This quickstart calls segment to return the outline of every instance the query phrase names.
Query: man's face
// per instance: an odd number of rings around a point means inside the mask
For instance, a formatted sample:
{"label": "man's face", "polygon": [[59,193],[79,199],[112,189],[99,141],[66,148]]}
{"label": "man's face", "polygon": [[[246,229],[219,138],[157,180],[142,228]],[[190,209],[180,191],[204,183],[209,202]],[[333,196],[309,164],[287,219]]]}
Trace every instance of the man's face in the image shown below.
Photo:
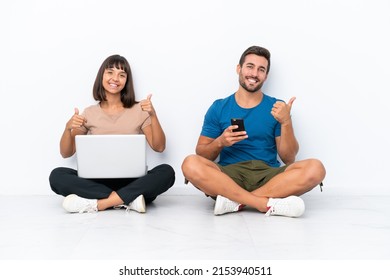
{"label": "man's face", "polygon": [[268,63],[267,59],[261,56],[258,56],[254,54],[250,54],[245,57],[245,60],[242,66],[238,65],[237,68],[237,72],[239,76],[239,80],[240,86],[249,92],[253,93],[259,91],[267,78],[267,73]]}

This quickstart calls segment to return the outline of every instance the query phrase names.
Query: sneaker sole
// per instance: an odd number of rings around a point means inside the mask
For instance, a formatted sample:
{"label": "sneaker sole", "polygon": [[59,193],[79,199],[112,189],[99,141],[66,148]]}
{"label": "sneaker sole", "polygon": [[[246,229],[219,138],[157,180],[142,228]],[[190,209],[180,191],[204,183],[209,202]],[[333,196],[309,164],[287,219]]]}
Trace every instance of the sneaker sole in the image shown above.
{"label": "sneaker sole", "polygon": [[144,196],[142,196],[142,201],[141,206],[138,212],[141,213],[145,213],[146,212],[145,201]]}
{"label": "sneaker sole", "polygon": [[226,214],[225,212],[218,212],[217,209],[221,208],[221,200],[219,194],[216,199],[216,200],[214,208],[214,215],[217,215],[215,216]]}
{"label": "sneaker sole", "polygon": [[130,209],[139,213],[145,213],[146,211],[145,200],[143,195],[141,195],[141,201],[137,201],[137,207],[134,207],[130,208]]}
{"label": "sneaker sole", "polygon": [[79,211],[76,211],[70,207],[72,203],[72,200],[76,197],[78,197],[74,194],[69,194],[71,195],[66,196],[64,200],[63,201],[62,205],[64,209],[68,212],[72,213],[76,213]]}

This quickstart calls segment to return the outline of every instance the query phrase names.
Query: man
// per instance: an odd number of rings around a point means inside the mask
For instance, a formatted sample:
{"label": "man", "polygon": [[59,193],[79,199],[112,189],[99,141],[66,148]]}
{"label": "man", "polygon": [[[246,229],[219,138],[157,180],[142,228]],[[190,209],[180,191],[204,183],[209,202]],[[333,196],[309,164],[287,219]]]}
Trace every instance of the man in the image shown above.
{"label": "man", "polygon": [[[295,158],[299,148],[294,132],[290,113],[295,98],[291,98],[287,104],[263,93],[261,89],[268,76],[270,68],[270,54],[267,49],[256,46],[251,46],[242,55],[236,70],[239,77],[239,88],[235,93],[224,99],[216,100],[206,113],[202,130],[196,148],[196,155],[187,156],[182,165],[182,170],[186,179],[199,189],[216,200],[214,214],[218,215],[239,211],[245,206],[250,206],[267,215],[279,215],[291,217],[298,217],[302,215],[305,209],[304,202],[299,196],[309,191],[322,182],[326,172],[322,163],[316,159],[309,159],[295,162]],[[239,126],[230,124],[232,118],[240,118],[244,120],[245,131],[235,131]],[[285,165],[281,167],[278,159],[278,155]],[[214,162],[219,155],[219,163]]]}

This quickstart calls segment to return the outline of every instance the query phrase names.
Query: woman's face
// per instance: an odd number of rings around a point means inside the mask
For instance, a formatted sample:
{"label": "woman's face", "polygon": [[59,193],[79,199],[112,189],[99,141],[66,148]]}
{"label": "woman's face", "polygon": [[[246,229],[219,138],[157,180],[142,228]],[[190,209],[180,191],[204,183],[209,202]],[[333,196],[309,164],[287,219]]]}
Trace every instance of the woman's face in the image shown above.
{"label": "woman's face", "polygon": [[103,75],[103,79],[102,83],[106,93],[116,94],[120,94],[126,83],[127,79],[127,73],[123,70],[116,68],[106,68]]}

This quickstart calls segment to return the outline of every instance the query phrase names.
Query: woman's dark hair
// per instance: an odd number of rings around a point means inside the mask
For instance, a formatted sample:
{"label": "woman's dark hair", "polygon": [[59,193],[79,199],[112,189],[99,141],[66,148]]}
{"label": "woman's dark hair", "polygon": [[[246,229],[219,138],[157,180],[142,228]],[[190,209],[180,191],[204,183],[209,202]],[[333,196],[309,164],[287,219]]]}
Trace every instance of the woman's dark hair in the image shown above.
{"label": "woman's dark hair", "polygon": [[93,96],[95,100],[100,101],[106,101],[106,94],[102,82],[104,71],[109,68],[117,68],[122,70],[127,73],[127,78],[126,83],[121,93],[121,100],[125,108],[131,108],[134,104],[138,103],[135,99],[135,95],[132,75],[130,66],[127,60],[123,57],[119,55],[112,55],[105,59],[100,68],[98,72],[94,83],[93,90]]}
{"label": "woman's dark hair", "polygon": [[258,56],[261,56],[267,59],[268,63],[268,66],[266,71],[267,75],[270,69],[270,63],[271,65],[270,56],[271,56],[269,51],[266,49],[262,47],[256,46],[252,46],[245,50],[241,57],[239,61],[239,65],[242,67],[245,60],[245,57],[250,54],[254,54]]}

